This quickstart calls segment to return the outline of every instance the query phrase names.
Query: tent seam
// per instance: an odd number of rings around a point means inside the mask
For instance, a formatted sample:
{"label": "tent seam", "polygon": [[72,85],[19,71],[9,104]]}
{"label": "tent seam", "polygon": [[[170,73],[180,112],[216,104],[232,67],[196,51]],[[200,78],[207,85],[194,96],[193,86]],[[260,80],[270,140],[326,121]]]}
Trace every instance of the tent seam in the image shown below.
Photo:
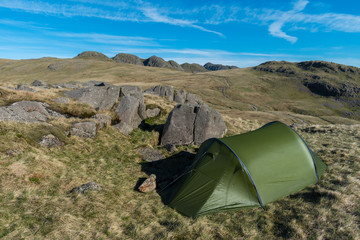
{"label": "tent seam", "polygon": [[311,158],[313,162],[315,173],[315,175],[318,183],[319,180],[319,176],[318,176],[316,164],[311,150],[305,141],[295,130],[288,126],[288,127],[298,135],[304,144],[307,148],[310,154]]}
{"label": "tent seam", "polygon": [[243,168],[247,174],[250,179],[251,182],[256,192],[258,199],[259,202],[261,207],[263,207],[264,206],[259,193],[257,189],[256,185],[248,170],[245,165],[233,150],[225,143],[219,139],[217,138],[213,138],[217,141],[225,145],[234,155],[238,160],[240,164]]}

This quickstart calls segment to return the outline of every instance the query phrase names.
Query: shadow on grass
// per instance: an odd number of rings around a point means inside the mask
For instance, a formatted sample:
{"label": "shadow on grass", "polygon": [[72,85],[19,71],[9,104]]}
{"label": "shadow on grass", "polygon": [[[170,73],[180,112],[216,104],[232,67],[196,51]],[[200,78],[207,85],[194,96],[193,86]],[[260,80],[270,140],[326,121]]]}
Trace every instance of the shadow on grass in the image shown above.
{"label": "shadow on grass", "polygon": [[336,196],[334,194],[326,192],[321,192],[317,191],[314,189],[310,189],[309,191],[300,193],[293,194],[289,197],[292,198],[302,198],[303,201],[315,204],[320,204],[321,199],[327,200],[331,201],[336,200]]}
{"label": "shadow on grass", "polygon": [[[188,152],[182,151],[168,158],[152,162],[146,162],[141,164],[142,171],[148,175],[155,174],[156,176],[157,192],[161,197],[163,202],[166,204],[168,203],[169,194],[171,194],[172,190],[172,183],[178,178],[190,167],[195,156],[196,155]],[[138,182],[142,183],[141,179],[139,179]]]}

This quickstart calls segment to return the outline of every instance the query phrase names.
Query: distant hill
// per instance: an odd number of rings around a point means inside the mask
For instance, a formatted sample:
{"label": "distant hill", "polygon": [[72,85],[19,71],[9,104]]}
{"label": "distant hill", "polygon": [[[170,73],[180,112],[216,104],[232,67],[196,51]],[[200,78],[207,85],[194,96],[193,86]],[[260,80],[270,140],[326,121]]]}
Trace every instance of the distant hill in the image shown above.
{"label": "distant hill", "polygon": [[143,63],[141,59],[135,55],[122,53],[120,53],[118,54],[111,59],[118,63],[134,64],[137,65],[143,65]]}
{"label": "distant hill", "polygon": [[79,54],[75,57],[73,58],[78,59],[85,59],[102,60],[110,60],[107,56],[99,52],[93,51],[87,51],[83,52]]}
{"label": "distant hill", "polygon": [[184,69],[176,62],[172,60],[169,60],[168,62],[171,66],[172,68],[180,71],[184,71]]}
{"label": "distant hill", "polygon": [[181,64],[181,66],[184,70],[186,72],[196,73],[199,72],[205,72],[209,71],[202,66],[202,65],[194,63],[190,64],[191,63],[183,63],[185,64]]}
{"label": "distant hill", "polygon": [[226,70],[231,69],[235,69],[239,67],[226,65],[218,64],[213,64],[209,62],[204,65],[204,68],[210,71]]}
{"label": "distant hill", "polygon": [[162,58],[154,55],[146,59],[142,59],[137,56],[132,54],[120,53],[113,57],[109,58],[105,55],[99,52],[93,51],[86,51],[77,55],[74,59],[85,59],[113,61],[119,63],[120,63],[149,66],[150,67],[154,67],[165,68],[194,73],[201,72],[222,70],[235,69],[239,67],[219,64],[206,63],[203,67],[199,64],[195,63],[189,64],[190,63],[178,64],[175,60],[166,61]]}

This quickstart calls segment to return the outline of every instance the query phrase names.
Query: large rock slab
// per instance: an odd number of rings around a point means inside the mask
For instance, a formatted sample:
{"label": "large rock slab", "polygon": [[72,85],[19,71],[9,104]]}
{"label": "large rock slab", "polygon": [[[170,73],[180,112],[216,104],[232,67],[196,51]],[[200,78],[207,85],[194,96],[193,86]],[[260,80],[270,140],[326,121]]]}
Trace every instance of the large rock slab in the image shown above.
{"label": "large rock slab", "polygon": [[195,144],[199,145],[207,139],[210,138],[217,137],[215,138],[223,137],[226,132],[226,126],[220,113],[204,104],[200,105],[178,104],[170,113],[164,127],[161,138],[161,145],[173,144],[174,145],[184,145]]}
{"label": "large rock slab", "polygon": [[27,122],[31,123],[38,122],[46,122],[49,117],[61,117],[62,115],[51,110],[46,103],[37,102],[35,101],[21,101],[12,104],[12,105],[5,107],[0,107],[0,121],[6,121]]}
{"label": "large rock slab", "polygon": [[120,100],[118,105],[115,111],[119,118],[121,122],[115,126],[118,129],[125,134],[129,134],[134,128],[138,127],[141,123],[146,117],[146,106],[144,103],[144,99],[142,91],[140,87],[134,86],[126,86],[120,86]]}
{"label": "large rock slab", "polygon": [[139,126],[140,122],[141,123],[142,119],[139,114],[140,99],[133,96],[125,96],[121,98],[121,99],[118,106],[115,111],[119,117],[121,122],[125,123],[134,128]]}
{"label": "large rock slab", "polygon": [[80,102],[86,103],[98,111],[105,110],[110,110],[114,105],[118,99],[120,94],[120,87],[112,85],[99,86],[95,85],[90,87],[72,90],[64,93],[68,97],[73,98]]}

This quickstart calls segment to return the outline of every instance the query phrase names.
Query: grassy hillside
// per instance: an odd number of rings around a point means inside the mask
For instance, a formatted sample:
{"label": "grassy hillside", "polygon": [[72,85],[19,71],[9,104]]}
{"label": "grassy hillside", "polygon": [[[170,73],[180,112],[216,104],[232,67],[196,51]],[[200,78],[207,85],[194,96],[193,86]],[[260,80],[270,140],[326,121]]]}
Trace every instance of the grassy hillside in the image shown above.
{"label": "grassy hillside", "polygon": [[[15,61],[11,60],[0,60],[0,86],[7,86],[22,83],[30,83],[35,80],[39,80],[51,83],[78,81],[82,82],[91,80],[104,81],[118,85],[125,84],[137,85],[144,88],[160,84],[173,86],[180,89],[184,89],[197,94],[217,109],[224,113],[229,113],[249,119],[255,119],[265,122],[273,120],[282,120],[288,123],[296,122],[301,123],[347,123],[360,119],[358,103],[359,97],[355,98],[355,105],[344,101],[339,101],[334,97],[325,97],[312,93],[302,82],[309,71],[294,66],[296,74],[285,74],[280,72],[261,71],[251,68],[228,70],[200,73],[187,73],[170,69],[156,68],[98,60],[78,59],[65,59],[44,58],[40,59]],[[349,78],[352,84],[359,87],[360,81],[357,75],[353,78]],[[327,77],[326,81],[333,81],[335,86],[338,80]],[[290,64],[281,64],[285,67]],[[298,114],[305,115],[299,118]],[[330,74],[325,72],[326,76]]]}
{"label": "grassy hillside", "polygon": [[[359,119],[346,115],[342,115],[342,111],[353,111],[350,106],[333,97],[325,97],[314,94],[302,84],[303,78],[299,75],[288,75],[283,73],[260,71],[252,68],[191,74],[173,70],[121,64],[106,61],[44,58],[45,59],[15,61],[9,60],[0,60],[0,106],[24,99],[48,102],[53,109],[82,118],[51,119],[48,124],[32,124],[0,122],[0,238],[5,239],[360,239],[360,233],[360,151],[359,142],[360,130]],[[119,84],[133,84],[144,88],[158,84],[175,86],[197,94],[222,113],[228,127],[228,135],[243,133],[257,128],[269,120],[279,120],[289,123],[297,123],[296,130],[327,165],[327,170],[318,183],[290,196],[269,204],[264,208],[245,209],[202,216],[196,219],[186,218],[162,203],[159,195],[156,191],[146,194],[134,190],[143,179],[152,173],[156,173],[159,177],[180,174],[195,152],[198,146],[183,146],[171,154],[158,146],[159,128],[165,122],[167,114],[148,122],[151,126],[133,131],[130,136],[125,136],[111,126],[100,130],[95,139],[82,139],[75,136],[67,137],[65,133],[73,122],[86,121],[92,113],[88,107],[72,101],[66,106],[52,103],[51,99],[62,95],[62,89],[43,90],[37,93],[32,93],[4,90],[9,86],[14,86],[19,83],[30,83],[36,79],[51,83],[98,80]],[[162,150],[167,159],[155,164],[143,163],[137,150],[144,147],[150,147]],[[80,195],[68,193],[72,188],[93,180],[102,187],[102,191]],[[47,149],[39,144],[40,137],[51,132],[64,142],[64,146]],[[146,95],[145,99],[146,105],[157,105],[168,113],[175,104],[164,98]],[[306,70],[296,68],[302,75]],[[54,64],[54,71],[49,68],[49,64]],[[352,83],[357,84],[358,80],[354,79]]]}

